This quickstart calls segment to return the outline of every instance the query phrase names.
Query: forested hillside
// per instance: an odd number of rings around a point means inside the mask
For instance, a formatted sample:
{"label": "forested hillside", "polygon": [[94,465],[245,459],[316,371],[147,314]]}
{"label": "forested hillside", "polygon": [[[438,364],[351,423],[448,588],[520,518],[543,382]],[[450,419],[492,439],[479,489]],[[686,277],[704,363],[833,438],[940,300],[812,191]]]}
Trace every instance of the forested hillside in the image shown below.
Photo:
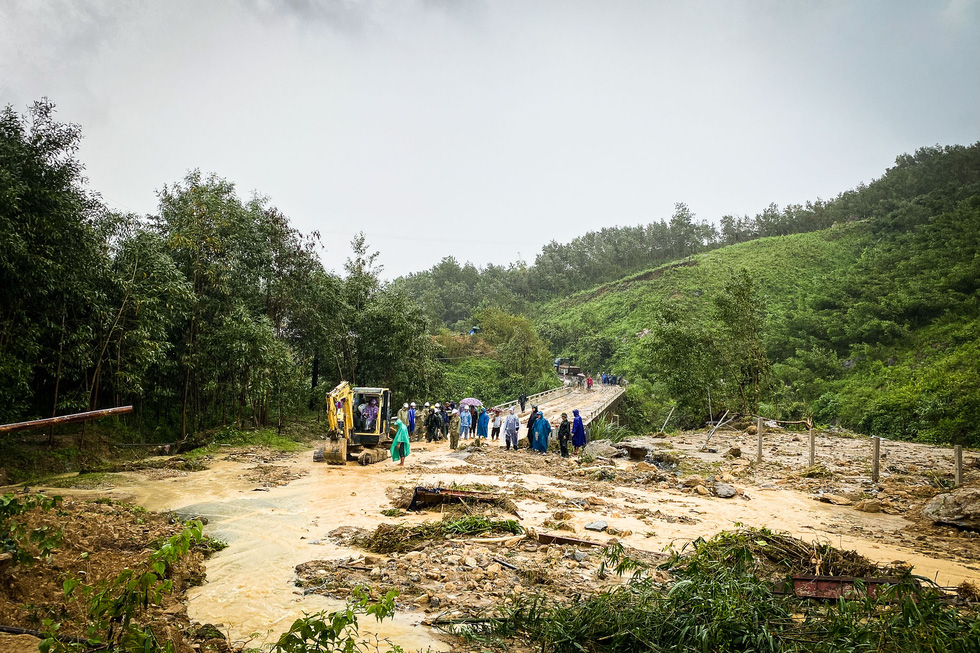
{"label": "forested hillside", "polygon": [[398,400],[476,395],[493,402],[553,385],[549,360],[566,355],[591,372],[610,371],[632,380],[628,413],[633,428],[645,431],[674,407],[680,424],[694,425],[726,409],[778,417],[809,417],[878,435],[973,443],[980,414],[977,361],[980,350],[980,145],[925,148],[899,158],[882,178],[828,200],[765,210],[753,217],[723,217],[719,230],[678,204],[671,219],[634,227],[612,227],[544,248],[533,264],[479,269],[448,258],[428,271],[385,284],[364,237],[356,239],[340,274],[320,261],[318,234],[300,234],[266,198],[241,199],[230,181],[195,171],[160,190],[158,211],[147,217],[111,212],[86,184],[77,152],[81,129],[55,120],[53,106],[42,101],[23,117],[9,107],[0,112],[0,396],[0,421],[6,422],[131,403],[138,409],[128,423],[160,441],[227,424],[262,425],[297,416],[322,401],[324,387],[341,380],[392,387]]}
{"label": "forested hillside", "polygon": [[694,425],[709,417],[709,396],[714,416],[726,409],[784,418],[814,416],[821,423],[837,423],[867,433],[896,438],[918,438],[941,442],[976,443],[980,406],[980,295],[980,144],[969,147],[927,148],[901,158],[879,181],[840,196],[822,210],[844,218],[828,229],[810,233],[765,238],[712,251],[549,303],[537,315],[539,329],[558,355],[568,355],[592,371],[609,369],[634,379],[633,400],[663,416],[676,404],[683,422]]}

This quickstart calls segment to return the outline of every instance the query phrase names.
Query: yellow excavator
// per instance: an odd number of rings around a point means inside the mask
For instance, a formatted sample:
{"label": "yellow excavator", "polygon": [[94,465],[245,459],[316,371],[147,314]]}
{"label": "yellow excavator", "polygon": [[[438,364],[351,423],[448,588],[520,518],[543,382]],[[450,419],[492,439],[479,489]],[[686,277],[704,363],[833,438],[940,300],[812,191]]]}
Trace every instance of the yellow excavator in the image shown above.
{"label": "yellow excavator", "polygon": [[345,380],[326,395],[326,404],[329,433],[325,446],[314,450],[313,461],[343,465],[349,460],[356,460],[363,466],[387,459],[392,439],[389,429],[391,422],[391,392],[388,388],[352,387]]}

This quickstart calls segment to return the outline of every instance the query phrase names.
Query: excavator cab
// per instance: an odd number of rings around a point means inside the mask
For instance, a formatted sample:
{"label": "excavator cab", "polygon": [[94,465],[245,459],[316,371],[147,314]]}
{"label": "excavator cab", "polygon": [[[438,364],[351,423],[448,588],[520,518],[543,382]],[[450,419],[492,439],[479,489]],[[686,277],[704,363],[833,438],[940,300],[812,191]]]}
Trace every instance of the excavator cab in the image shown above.
{"label": "excavator cab", "polygon": [[389,458],[389,449],[392,439],[389,429],[391,422],[391,392],[388,388],[366,387],[352,387],[346,382],[342,382],[326,396],[328,422],[330,430],[329,440],[323,448],[315,449],[313,458],[316,463],[324,461],[334,464],[345,464],[349,460],[357,460],[362,466]]}

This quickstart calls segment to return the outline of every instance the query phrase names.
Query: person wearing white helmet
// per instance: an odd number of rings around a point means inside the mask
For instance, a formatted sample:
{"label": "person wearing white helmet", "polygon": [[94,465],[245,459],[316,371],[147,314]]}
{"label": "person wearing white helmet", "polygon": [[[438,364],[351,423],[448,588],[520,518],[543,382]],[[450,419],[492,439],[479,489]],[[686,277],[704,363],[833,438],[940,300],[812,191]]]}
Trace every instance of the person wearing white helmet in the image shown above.
{"label": "person wearing white helmet", "polygon": [[408,417],[409,403],[404,403],[401,409],[398,411],[397,416],[406,427],[407,432],[409,422]]}

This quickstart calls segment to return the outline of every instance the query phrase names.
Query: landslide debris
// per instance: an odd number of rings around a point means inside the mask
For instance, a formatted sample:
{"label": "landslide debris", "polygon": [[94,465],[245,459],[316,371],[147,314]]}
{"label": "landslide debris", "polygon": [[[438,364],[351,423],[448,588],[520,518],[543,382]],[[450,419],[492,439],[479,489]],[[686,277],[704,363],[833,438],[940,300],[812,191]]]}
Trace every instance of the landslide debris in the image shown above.
{"label": "landslide debris", "polygon": [[[60,623],[59,634],[85,638],[89,621],[84,602],[78,596],[66,600],[63,583],[68,579],[77,579],[86,585],[95,586],[111,581],[126,569],[134,569],[146,562],[155,548],[184,529],[184,525],[169,515],[150,513],[139,507],[106,499],[87,501],[66,497],[51,510],[36,509],[15,517],[29,529],[49,528],[48,532],[61,531],[60,542],[49,557],[28,565],[19,565],[10,559],[0,560],[0,625],[37,631],[43,628],[43,621],[48,618]],[[194,632],[182,601],[188,587],[202,583],[204,578],[204,559],[209,552],[222,545],[206,537],[202,546],[194,548],[167,573],[173,582],[173,593],[163,593],[158,604],[148,606],[148,622],[161,640],[171,641],[179,653],[193,653]]]}

